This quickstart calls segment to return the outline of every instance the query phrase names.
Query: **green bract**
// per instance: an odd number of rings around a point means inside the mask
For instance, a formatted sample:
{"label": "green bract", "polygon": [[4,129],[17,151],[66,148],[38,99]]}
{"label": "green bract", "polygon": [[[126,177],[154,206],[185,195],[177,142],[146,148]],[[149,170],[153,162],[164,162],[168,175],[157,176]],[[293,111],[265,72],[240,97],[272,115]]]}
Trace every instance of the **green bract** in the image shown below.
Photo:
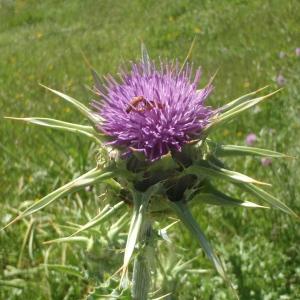
{"label": "green bract", "polygon": [[[86,224],[81,226],[70,236],[51,241],[47,243],[72,242],[80,241],[86,243],[88,248],[93,241],[77,234],[94,227],[113,215],[116,211],[127,206],[132,216],[125,249],[123,266],[119,269],[121,276],[120,289],[126,289],[128,285],[128,267],[135,252],[134,266],[131,292],[133,299],[147,299],[150,286],[151,265],[147,258],[151,257],[154,247],[157,234],[152,227],[152,223],[161,212],[165,214],[175,214],[190,232],[193,238],[197,240],[211,262],[222,278],[231,286],[230,282],[225,273],[224,266],[214,251],[198,223],[194,219],[189,209],[189,203],[201,202],[210,204],[226,206],[239,206],[247,208],[266,208],[273,207],[296,217],[295,213],[282,202],[261,188],[268,184],[227,168],[220,158],[226,156],[250,155],[277,158],[285,158],[289,156],[273,151],[251,147],[231,145],[221,145],[209,139],[208,135],[213,131],[223,128],[225,123],[233,119],[250,108],[268,99],[278,91],[273,92],[263,96],[258,96],[265,88],[250,93],[230,102],[219,109],[203,132],[202,138],[184,146],[181,152],[170,153],[153,162],[148,161],[141,153],[135,152],[127,159],[119,158],[118,150],[113,150],[105,144],[106,137],[95,129],[95,125],[103,120],[91,110],[78,101],[60,92],[46,88],[71,104],[86,117],[91,125],[80,125],[52,119],[35,117],[29,118],[12,118],[30,123],[85,135],[98,143],[99,154],[95,168],[68,183],[32,204],[12,221],[6,227],[14,222],[37,212],[49,205],[61,197],[79,190],[99,183],[106,184],[119,196],[120,202],[112,206],[108,205]],[[215,178],[229,182],[259,199],[262,203],[258,204],[248,201],[235,199],[218,190],[211,181]],[[143,46],[142,51],[143,60],[149,58]],[[96,81],[100,81],[96,72],[92,71]],[[127,219],[127,212],[123,217]],[[162,229],[159,234],[163,236]],[[53,265],[52,268],[60,268]]]}

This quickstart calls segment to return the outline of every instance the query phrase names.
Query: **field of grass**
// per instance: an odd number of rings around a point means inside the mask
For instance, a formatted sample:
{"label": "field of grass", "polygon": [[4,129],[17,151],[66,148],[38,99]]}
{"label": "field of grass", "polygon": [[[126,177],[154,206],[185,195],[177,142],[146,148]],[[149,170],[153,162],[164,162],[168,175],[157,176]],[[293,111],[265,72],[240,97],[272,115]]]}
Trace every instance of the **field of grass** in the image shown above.
{"label": "field of grass", "polygon": [[[92,96],[87,87],[92,87],[93,81],[82,53],[100,74],[115,73],[121,63],[139,58],[141,40],[146,44],[151,57],[184,60],[193,38],[197,36],[191,59],[194,63],[203,67],[203,85],[218,68],[214,92],[208,102],[216,108],[238,96],[270,84],[270,90],[278,88],[276,77],[281,74],[286,80],[282,91],[257,109],[248,112],[216,133],[213,138],[220,142],[244,145],[247,134],[253,131],[258,137],[257,146],[287,153],[297,159],[274,160],[270,166],[262,166],[259,158],[227,159],[226,163],[235,169],[254,177],[272,183],[271,192],[300,214],[299,184],[300,122],[300,58],[294,51],[300,45],[300,3],[296,0],[282,1],[204,0],[200,1],[176,0],[157,1],[139,0],[109,1],[1,0],[0,5],[0,212],[0,228],[26,206],[96,165],[95,146],[86,138],[5,119],[4,116],[35,116],[55,118],[77,123],[84,123],[83,118],[71,107],[41,87],[39,82],[70,95],[88,105]],[[127,210],[119,212],[116,217],[91,231],[82,234],[80,241],[71,243],[47,244],[43,242],[69,235],[77,224],[83,224],[97,214],[99,208],[114,201],[113,197],[108,201],[98,196],[103,192],[100,187],[61,199],[41,212],[17,223],[0,233],[0,299],[104,299],[98,294],[107,294],[111,288],[100,285],[121,266],[127,223],[115,228],[114,236],[106,232]],[[288,300],[300,300],[300,222],[276,210],[251,210],[200,205],[194,207],[193,211],[218,253],[224,260],[230,278],[236,286],[241,299]],[[171,244],[161,242],[160,253],[168,278],[153,298],[172,292],[166,299],[209,299],[214,300],[231,299],[231,293],[211,266],[199,247],[179,223],[170,230]],[[190,263],[179,268],[173,267],[181,258],[183,263],[196,257]],[[238,196],[245,197],[230,186],[222,186]],[[162,224],[168,224],[171,220],[163,220]]]}

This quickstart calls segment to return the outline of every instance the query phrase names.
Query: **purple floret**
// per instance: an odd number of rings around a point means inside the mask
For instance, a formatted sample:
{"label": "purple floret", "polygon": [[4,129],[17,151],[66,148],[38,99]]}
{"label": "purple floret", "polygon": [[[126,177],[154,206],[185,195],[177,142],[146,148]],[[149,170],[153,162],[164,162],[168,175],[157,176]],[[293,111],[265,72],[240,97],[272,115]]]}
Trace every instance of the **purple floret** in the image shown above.
{"label": "purple floret", "polygon": [[257,137],[256,134],[252,133],[251,133],[247,135],[246,140],[246,144],[250,146],[251,146],[257,141]]}
{"label": "purple floret", "polygon": [[181,71],[178,63],[161,63],[158,69],[153,62],[146,64],[133,64],[130,73],[121,73],[119,82],[110,76],[106,78],[103,86],[96,86],[96,93],[102,98],[95,101],[91,104],[104,120],[102,124],[96,124],[97,128],[111,138],[111,144],[125,149],[125,153],[136,151],[143,152],[147,158],[152,161],[158,159],[171,151],[181,151],[183,145],[194,139],[201,138],[202,129],[208,124],[214,110],[204,105],[205,100],[213,89],[211,83],[201,90],[197,90],[201,72],[198,68],[192,81],[192,67],[188,65]]}

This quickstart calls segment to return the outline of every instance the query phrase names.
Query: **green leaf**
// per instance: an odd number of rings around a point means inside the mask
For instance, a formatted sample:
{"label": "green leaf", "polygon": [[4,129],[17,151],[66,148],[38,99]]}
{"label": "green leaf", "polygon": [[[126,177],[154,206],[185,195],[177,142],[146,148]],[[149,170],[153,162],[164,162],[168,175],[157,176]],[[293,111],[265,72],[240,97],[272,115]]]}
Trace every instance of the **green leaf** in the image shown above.
{"label": "green leaf", "polygon": [[94,239],[83,236],[72,236],[68,237],[64,237],[48,241],[42,243],[45,244],[62,243],[68,243],[73,242],[77,243],[80,242],[84,242],[87,246],[87,250],[91,249],[93,245],[93,240]]}
{"label": "green leaf", "polygon": [[[120,192],[122,188],[121,184],[116,181],[115,179],[111,178],[104,180],[103,182],[111,187],[114,191],[118,193],[119,192]],[[116,176],[119,175],[120,171],[119,173],[118,170],[114,170],[114,171],[116,174]],[[120,175],[122,175],[121,173]]]}
{"label": "green leaf", "polygon": [[6,266],[8,267],[4,270],[4,274],[3,274],[5,278],[13,277],[18,278],[23,277],[24,275],[26,276],[35,274],[43,269],[44,268],[40,265],[38,265],[38,266],[30,268],[16,268],[12,266]]}
{"label": "green leaf", "polygon": [[244,95],[226,104],[219,109],[220,112],[225,112],[232,109],[233,108],[246,101],[251,99],[252,97],[253,96],[257,94],[263,90],[270,86],[266,86],[257,90]]}
{"label": "green leaf", "polygon": [[24,121],[30,123],[47,127],[69,131],[75,133],[79,133],[87,136],[94,139],[99,143],[101,143],[99,139],[101,135],[97,133],[95,129],[91,126],[89,126],[77,124],[66,122],[54,119],[45,118],[33,117],[21,118],[9,117],[5,117],[8,119]]}
{"label": "green leaf", "polygon": [[21,279],[20,279],[16,278],[18,279],[6,280],[1,280],[0,278],[0,286],[17,288],[21,289],[26,287],[27,285],[28,287],[28,283],[25,280]]}
{"label": "green leaf", "polygon": [[70,265],[49,264],[44,264],[43,266],[48,269],[55,271],[56,271],[69,275],[75,276],[80,278],[83,279],[85,278],[84,274],[78,267]]}
{"label": "green leaf", "polygon": [[200,163],[191,165],[191,166],[184,170],[184,173],[189,174],[193,174],[197,176],[203,176],[216,177],[234,182],[254,183],[257,184],[266,185],[270,185],[267,183],[263,183],[265,182],[258,181],[246,175],[233,171],[223,168],[217,166],[212,164],[211,163],[207,164],[203,162],[202,164]]}
{"label": "green leaf", "polygon": [[185,203],[183,201],[179,201],[175,202],[169,201],[169,205],[174,211],[190,232],[197,240],[207,256],[212,263],[219,274],[223,279],[232,289],[236,297],[238,297],[234,289],[225,272],[224,266],[221,261],[218,257],[214,252],[209,242],[198,224],[193,217]]}
{"label": "green leaf", "polygon": [[248,201],[243,201],[232,198],[226,195],[221,195],[213,193],[198,193],[200,194],[196,194],[193,198],[192,201],[201,201],[211,205],[230,206],[235,206],[251,208],[270,208],[268,207],[259,205],[255,203]]}
{"label": "green leaf", "polygon": [[242,155],[250,155],[267,157],[276,158],[292,158],[292,157],[275,151],[259,148],[245,146],[229,145],[217,145],[215,154],[218,156]]}
{"label": "green leaf", "polygon": [[132,256],[135,247],[137,243],[139,233],[141,229],[142,224],[148,203],[144,203],[143,201],[135,201],[134,204],[134,210],[132,218],[130,224],[130,228],[128,234],[126,245],[125,249],[124,258],[122,269],[121,281],[120,282],[121,286],[124,286],[124,277],[126,282],[127,282],[127,274],[128,266]]}
{"label": "green leaf", "polygon": [[57,95],[73,105],[74,106],[86,117],[94,124],[97,123],[102,122],[102,118],[99,116],[95,114],[88,108],[80,102],[77,100],[63,93],[50,88],[41,84],[40,85]]}
{"label": "green leaf", "polygon": [[122,201],[111,207],[110,205],[106,205],[99,214],[98,214],[87,223],[86,224],[81,226],[78,230],[71,235],[72,236],[76,235],[81,232],[87,230],[96,226],[103,222],[104,222],[112,215],[116,213],[116,211],[117,211],[125,205],[125,202]]}
{"label": "green leaf", "polygon": [[215,129],[219,127],[224,124],[224,123],[229,121],[244,111],[251,108],[252,107],[269,98],[273,95],[280,91],[282,89],[279,89],[267,95],[249,100],[246,101],[238,104],[239,105],[234,106],[228,110],[222,113],[218,114],[211,119],[211,123],[203,130],[203,134],[206,135],[213,129]]}
{"label": "green leaf", "polygon": [[295,217],[299,218],[296,213],[291,210],[288,206],[276,198],[265,191],[256,186],[252,184],[238,184],[238,186],[247,191],[248,192],[249,192],[256,196],[263,201],[276,208],[281,210],[286,213],[293,215]]}
{"label": "green leaf", "polygon": [[22,245],[20,251],[17,265],[19,269],[20,267],[21,269],[23,258],[23,254],[27,243],[30,235],[32,233],[34,226],[34,219],[32,218],[29,223],[28,223],[26,232],[25,232]]}
{"label": "green leaf", "polygon": [[113,241],[115,238],[118,233],[123,232],[123,228],[128,224],[128,216],[129,212],[124,212],[121,217],[112,225],[107,233],[107,237],[109,241]]}
{"label": "green leaf", "polygon": [[98,168],[94,168],[85,174],[66,184],[34,203],[30,206],[12,221],[0,230],[6,229],[5,228],[19,220],[25,217],[37,212],[50,204],[59,198],[65,196],[69,194],[77,191],[87,186],[95,184],[95,183],[103,181],[113,177],[113,172],[105,170],[99,170]]}

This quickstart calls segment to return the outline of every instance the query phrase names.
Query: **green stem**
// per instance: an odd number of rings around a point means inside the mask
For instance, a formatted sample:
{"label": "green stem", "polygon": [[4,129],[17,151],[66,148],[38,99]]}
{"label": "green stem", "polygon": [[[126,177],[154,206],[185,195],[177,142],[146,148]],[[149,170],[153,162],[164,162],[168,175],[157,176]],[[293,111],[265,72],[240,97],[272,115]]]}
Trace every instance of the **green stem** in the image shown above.
{"label": "green stem", "polygon": [[140,232],[139,241],[139,245],[140,247],[139,252],[135,258],[134,263],[133,271],[132,288],[131,295],[133,300],[147,300],[150,287],[151,280],[150,273],[150,266],[151,254],[153,247],[153,240],[152,225],[150,221],[146,215]]}

